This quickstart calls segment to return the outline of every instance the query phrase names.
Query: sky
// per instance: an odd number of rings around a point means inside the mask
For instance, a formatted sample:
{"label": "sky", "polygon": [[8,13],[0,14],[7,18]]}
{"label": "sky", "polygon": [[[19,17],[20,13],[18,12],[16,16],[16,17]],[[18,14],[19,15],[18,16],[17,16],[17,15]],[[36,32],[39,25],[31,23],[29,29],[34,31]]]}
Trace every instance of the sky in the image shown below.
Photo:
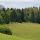
{"label": "sky", "polygon": [[12,8],[20,8],[31,7],[35,6],[38,7],[40,6],[40,0],[0,0],[0,5],[2,5],[6,8],[9,8],[7,7]]}

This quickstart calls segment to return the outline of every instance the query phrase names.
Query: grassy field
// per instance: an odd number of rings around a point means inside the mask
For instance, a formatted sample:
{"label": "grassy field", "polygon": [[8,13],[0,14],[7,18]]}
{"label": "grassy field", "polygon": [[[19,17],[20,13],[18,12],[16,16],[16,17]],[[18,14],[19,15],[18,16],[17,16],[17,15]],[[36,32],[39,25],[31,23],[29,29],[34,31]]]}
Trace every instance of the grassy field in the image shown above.
{"label": "grassy field", "polygon": [[18,23],[12,23],[14,24],[10,24],[0,25],[0,29],[2,27],[7,27],[11,29],[13,35],[8,35],[0,33],[0,40],[40,40],[40,24],[28,23],[20,23],[22,24]]}

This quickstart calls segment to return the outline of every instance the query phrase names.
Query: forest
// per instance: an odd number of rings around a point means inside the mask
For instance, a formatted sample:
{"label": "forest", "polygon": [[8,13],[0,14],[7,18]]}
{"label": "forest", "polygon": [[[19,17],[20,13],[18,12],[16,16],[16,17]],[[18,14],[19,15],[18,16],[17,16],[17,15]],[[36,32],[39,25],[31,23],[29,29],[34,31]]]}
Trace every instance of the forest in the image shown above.
{"label": "forest", "polygon": [[7,24],[11,22],[18,22],[19,23],[26,22],[39,23],[40,23],[40,7],[31,7],[27,8],[18,9],[14,8],[6,8],[8,9],[4,8],[0,9],[0,24],[5,24],[6,23]]}

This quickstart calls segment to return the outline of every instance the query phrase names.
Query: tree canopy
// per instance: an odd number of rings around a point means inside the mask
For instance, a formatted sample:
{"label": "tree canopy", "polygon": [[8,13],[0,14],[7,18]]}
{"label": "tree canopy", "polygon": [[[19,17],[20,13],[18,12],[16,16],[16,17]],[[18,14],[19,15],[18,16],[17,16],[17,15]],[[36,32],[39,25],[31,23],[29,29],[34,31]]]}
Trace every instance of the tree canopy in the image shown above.
{"label": "tree canopy", "polygon": [[27,22],[31,22],[36,23],[40,23],[40,6],[39,8],[37,7],[29,7],[31,8],[27,8],[23,9],[24,8],[20,9],[18,9],[14,8],[16,9],[12,8],[11,9],[9,8],[5,9],[7,8],[2,8],[2,10],[0,10],[0,24],[4,24],[7,23],[7,24],[11,22],[20,22],[18,23]]}

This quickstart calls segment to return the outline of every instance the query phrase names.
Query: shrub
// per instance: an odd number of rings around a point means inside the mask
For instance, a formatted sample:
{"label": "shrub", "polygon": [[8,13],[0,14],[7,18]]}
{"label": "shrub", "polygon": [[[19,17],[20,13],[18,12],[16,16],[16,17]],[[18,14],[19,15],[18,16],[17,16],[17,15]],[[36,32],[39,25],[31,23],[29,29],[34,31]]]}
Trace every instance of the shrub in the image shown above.
{"label": "shrub", "polygon": [[8,35],[12,35],[12,33],[10,29],[8,28],[0,28],[0,33],[7,34]]}

